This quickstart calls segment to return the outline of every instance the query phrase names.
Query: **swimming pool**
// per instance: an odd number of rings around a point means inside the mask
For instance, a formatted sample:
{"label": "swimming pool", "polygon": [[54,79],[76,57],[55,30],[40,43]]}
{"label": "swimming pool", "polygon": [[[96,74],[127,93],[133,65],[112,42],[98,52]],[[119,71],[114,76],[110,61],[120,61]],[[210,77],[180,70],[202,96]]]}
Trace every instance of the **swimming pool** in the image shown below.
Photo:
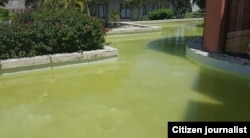
{"label": "swimming pool", "polygon": [[101,137],[106,138],[150,138],[154,137],[165,138],[167,135],[167,121],[250,121],[250,99],[250,93],[249,80],[219,70],[202,67],[186,59],[185,54],[185,43],[190,39],[202,35],[203,28],[194,22],[184,22],[182,23],[169,23],[155,24],[163,27],[162,32],[108,36],[107,41],[111,42],[111,46],[119,49],[119,55],[117,60],[111,60],[98,63],[61,68],[25,73],[21,73],[3,76],[0,77],[0,138],[45,138],[83,138],[87,137],[92,138],[97,138]]}

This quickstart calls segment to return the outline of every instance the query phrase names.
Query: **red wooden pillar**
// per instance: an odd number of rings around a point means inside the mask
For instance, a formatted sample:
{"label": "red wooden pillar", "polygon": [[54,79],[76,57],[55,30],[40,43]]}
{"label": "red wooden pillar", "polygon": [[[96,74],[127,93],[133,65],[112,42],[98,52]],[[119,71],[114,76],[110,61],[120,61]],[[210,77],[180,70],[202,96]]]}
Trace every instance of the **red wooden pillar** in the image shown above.
{"label": "red wooden pillar", "polygon": [[203,45],[205,50],[209,52],[219,53],[223,52],[224,47],[225,31],[225,22],[226,4],[226,0],[206,0],[206,10],[204,22],[205,22],[204,27],[204,36]]}

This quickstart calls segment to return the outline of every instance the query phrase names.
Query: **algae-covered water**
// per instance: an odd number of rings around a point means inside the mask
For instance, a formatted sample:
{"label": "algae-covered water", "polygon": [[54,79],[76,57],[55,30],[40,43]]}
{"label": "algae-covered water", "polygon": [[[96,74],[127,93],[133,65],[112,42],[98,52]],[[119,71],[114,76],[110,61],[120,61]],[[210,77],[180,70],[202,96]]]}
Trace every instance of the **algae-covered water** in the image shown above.
{"label": "algae-covered water", "polygon": [[155,24],[163,27],[163,31],[154,33],[126,35],[108,36],[106,41],[111,42],[111,46],[115,47],[119,49],[119,55],[118,59],[85,65],[57,68],[52,70],[48,70],[0,76],[0,138],[117,138],[167,138],[167,121],[250,121],[250,84],[249,80],[229,73],[196,65],[185,58],[185,42],[190,39],[202,35],[203,29],[197,22],[184,22],[182,23],[169,23]]}

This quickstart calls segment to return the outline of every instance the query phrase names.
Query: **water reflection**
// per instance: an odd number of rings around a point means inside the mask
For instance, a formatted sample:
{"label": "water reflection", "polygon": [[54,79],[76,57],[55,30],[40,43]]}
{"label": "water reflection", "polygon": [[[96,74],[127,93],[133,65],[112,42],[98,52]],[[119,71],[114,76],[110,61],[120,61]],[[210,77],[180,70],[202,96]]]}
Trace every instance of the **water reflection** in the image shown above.
{"label": "water reflection", "polygon": [[[201,35],[201,30],[190,25],[186,26],[181,25],[179,26],[163,28],[162,36],[158,33],[152,38],[151,34],[145,34],[129,36],[115,37],[109,38],[113,46],[119,49],[119,53],[118,62],[110,62],[102,64],[93,64],[86,66],[79,66],[45,71],[4,76],[0,76],[0,137],[17,137],[21,138],[32,137],[40,138],[45,137],[49,138],[60,137],[60,138],[79,137],[128,138],[126,137],[147,138],[157,137],[160,138],[166,138],[166,125],[167,121],[180,121],[213,120],[217,121],[228,120],[250,120],[249,102],[250,90],[248,86],[249,81],[235,76],[214,70],[203,68],[185,59],[185,42],[189,39]],[[177,31],[180,36],[176,36]]]}
{"label": "water reflection", "polygon": [[[201,37],[199,36],[192,36],[188,37],[168,37],[152,41],[148,45],[149,48],[157,51],[162,52],[176,56],[183,57],[185,57],[186,51],[185,43],[190,39],[197,37]],[[167,36],[172,36],[170,35],[169,35]],[[176,41],[177,40],[179,41]]]}
{"label": "water reflection", "polygon": [[162,38],[152,41],[148,44],[148,47],[154,50],[155,50],[177,56],[181,57],[185,57],[186,49],[185,45],[187,41],[193,38],[202,36],[201,35],[200,32],[201,32],[203,28],[193,24],[186,24],[188,25],[183,25],[176,27],[169,27],[163,28]]}
{"label": "water reflection", "polygon": [[[250,105],[250,84],[249,80],[238,77],[226,72],[220,70],[214,69],[208,69],[204,67],[200,67],[200,71],[195,80],[193,86],[193,91],[199,96],[194,96],[188,103],[186,113],[184,116],[184,120],[189,121],[250,121],[250,108],[247,106]],[[202,26],[197,27],[196,25],[187,25],[183,26],[179,26],[172,30],[171,28],[165,28],[165,34],[162,39],[155,40],[149,43],[148,46],[150,49],[154,50],[175,56],[180,57],[185,57],[185,43],[190,39],[196,37],[200,37],[197,34],[197,29]]]}

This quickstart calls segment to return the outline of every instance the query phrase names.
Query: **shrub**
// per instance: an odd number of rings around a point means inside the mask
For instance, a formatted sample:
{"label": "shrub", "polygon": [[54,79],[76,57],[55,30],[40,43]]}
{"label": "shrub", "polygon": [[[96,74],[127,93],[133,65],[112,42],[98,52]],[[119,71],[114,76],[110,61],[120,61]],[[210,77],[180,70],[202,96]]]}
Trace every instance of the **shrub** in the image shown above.
{"label": "shrub", "polygon": [[157,20],[168,19],[172,18],[173,14],[173,10],[168,8],[166,9],[159,9],[149,12],[149,16],[148,14],[150,20]]}
{"label": "shrub", "polygon": [[112,18],[114,22],[116,22],[120,20],[121,14],[119,12],[115,12],[112,8],[111,18]]}
{"label": "shrub", "polygon": [[32,11],[28,11],[24,13],[20,14],[15,17],[10,25],[2,24],[0,26],[0,59],[16,58],[23,57],[28,57],[40,55],[59,53],[64,53],[90,50],[99,49],[103,48],[103,43],[105,42],[106,28],[103,27],[103,22],[99,19],[94,17],[90,17],[76,9],[63,9],[65,8],[57,9],[47,9],[43,8],[38,10]]}
{"label": "shrub", "polygon": [[11,14],[10,10],[6,9],[5,9],[0,6],[0,23],[2,21],[6,21],[11,19],[12,14]]}

